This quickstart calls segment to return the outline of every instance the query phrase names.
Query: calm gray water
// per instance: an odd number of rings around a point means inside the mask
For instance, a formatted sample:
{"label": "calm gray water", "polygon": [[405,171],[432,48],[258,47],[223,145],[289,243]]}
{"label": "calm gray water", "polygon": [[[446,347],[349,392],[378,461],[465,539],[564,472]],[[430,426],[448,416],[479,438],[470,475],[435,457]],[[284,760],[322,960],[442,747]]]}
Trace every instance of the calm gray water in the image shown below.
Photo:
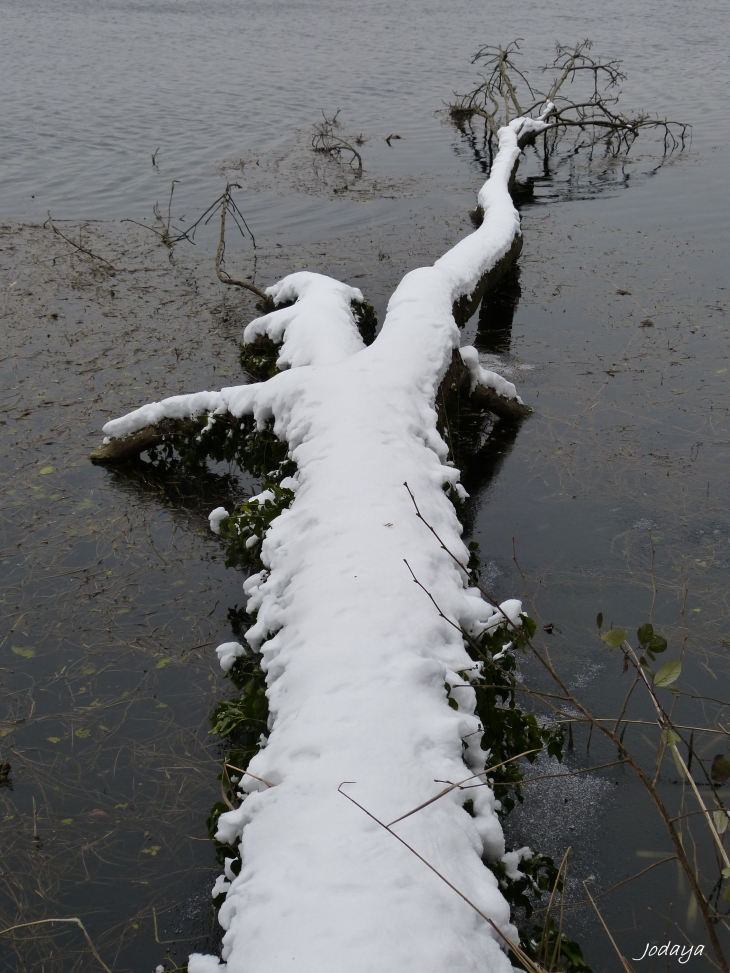
{"label": "calm gray water", "polygon": [[[525,243],[511,334],[498,345],[467,329],[516,383],[537,414],[470,476],[470,530],[480,543],[490,583],[501,596],[519,595],[522,583],[511,561],[513,536],[541,621],[555,623],[552,652],[597,713],[614,715],[624,690],[619,667],[593,636],[596,612],[632,629],[646,619],[650,601],[648,527],[656,543],[659,587],[655,619],[677,650],[687,580],[685,689],[727,699],[730,579],[727,281],[729,12],[721,0],[522,3],[330,2],[12,2],[0,0],[1,113],[0,220],[32,223],[46,219],[147,220],[177,178],[172,215],[187,226],[220,194],[225,176],[242,183],[238,198],[261,249],[261,282],[302,267],[341,275],[362,288],[381,314],[402,272],[434,258],[464,231],[482,173],[473,153],[438,109],[475,78],[470,56],[478,46],[523,37],[525,67],[549,60],[554,42],[593,38],[595,54],[624,59],[623,103],[693,124],[692,149],[657,171],[641,141],[625,171],[604,190],[589,182],[543,184],[523,213]],[[212,325],[180,258],[168,308],[158,292],[152,313],[142,281],[124,292],[124,315],[97,328],[93,289],[79,290],[63,305],[46,289],[42,300],[78,327],[79,345],[63,355],[45,347],[46,319],[1,362],[8,424],[2,427],[4,489],[2,701],[14,767],[14,790],[2,790],[13,866],[2,874],[0,923],[80,914],[116,970],[152,971],[170,946],[178,960],[207,941],[208,890],[216,869],[203,821],[214,799],[220,753],[207,735],[207,714],[224,690],[209,647],[231,636],[225,613],[237,603],[239,578],[225,570],[196,505],[84,464],[103,419],[146,398],[230,381],[236,373],[234,341],[246,316],[231,298]],[[668,842],[628,775],[614,770],[542,792],[540,800],[514,817],[513,838],[559,856],[572,844],[577,898],[590,873],[607,887],[664,855]],[[704,937],[673,864],[603,902],[606,918],[628,956],[640,956],[647,941]],[[341,193],[337,175],[317,168],[308,147],[313,124],[338,110],[347,134],[363,133],[364,180]],[[619,968],[594,914],[578,910],[572,926],[597,971]],[[47,970],[95,969],[73,938],[48,939]],[[579,731],[571,767],[613,759]],[[4,953],[0,942],[2,972],[40,968],[29,946]],[[201,234],[190,278],[211,262],[212,227]],[[687,706],[686,722],[726,719],[727,710]],[[30,264],[0,282],[35,287],[36,269]],[[32,843],[32,799],[40,808],[42,849]],[[670,800],[678,785],[667,768],[661,782]],[[704,757],[728,747],[714,738],[702,744]],[[163,259],[154,279],[161,292],[167,270]],[[206,485],[211,508],[223,483]],[[2,320],[15,341],[13,315],[6,309]],[[27,400],[49,408],[28,416]],[[84,409],[62,412],[81,396]]]}

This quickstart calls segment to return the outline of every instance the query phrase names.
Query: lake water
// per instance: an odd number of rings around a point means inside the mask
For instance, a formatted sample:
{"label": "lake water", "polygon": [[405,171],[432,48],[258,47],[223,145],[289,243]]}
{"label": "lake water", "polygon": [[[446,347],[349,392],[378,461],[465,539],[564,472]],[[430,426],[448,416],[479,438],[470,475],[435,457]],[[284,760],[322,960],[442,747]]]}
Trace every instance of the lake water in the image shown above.
{"label": "lake water", "polygon": [[[659,590],[653,618],[675,654],[687,634],[683,688],[728,699],[730,532],[728,497],[730,343],[727,326],[728,16],[723,2],[490,3],[362,2],[0,2],[3,83],[0,169],[0,280],[3,296],[3,498],[0,756],[11,760],[13,788],[0,788],[0,923],[80,916],[112,969],[145,971],[192,948],[216,948],[207,897],[217,867],[204,828],[224,750],[207,734],[211,706],[227,691],[210,656],[214,645],[231,637],[227,611],[241,603],[239,576],[227,570],[203,517],[231,487],[220,475],[203,484],[166,484],[91,467],[85,459],[104,420],[146,399],[235,381],[236,341],[253,305],[220,291],[211,270],[215,227],[201,228],[196,250],[177,248],[174,267],[151,234],[120,219],[151,223],[153,203],[165,206],[175,178],[172,216],[187,226],[221,193],[225,176],[241,183],[237,198],[259,245],[255,279],[265,285],[293,269],[323,270],[359,286],[382,316],[389,295],[405,271],[434,259],[465,231],[482,172],[471,148],[438,109],[476,77],[469,59],[479,45],[520,38],[526,67],[551,59],[554,42],[592,37],[595,53],[624,59],[623,103],[693,124],[691,149],[660,168],[638,142],[632,162],[600,185],[579,176],[538,184],[534,201],[522,208],[525,245],[518,277],[501,299],[505,330],[498,341],[469,324],[466,333],[509,374],[536,412],[514,438],[506,437],[470,472],[470,530],[480,545],[490,586],[501,596],[521,595],[512,538],[541,622],[556,626],[548,641],[558,663],[598,716],[615,716],[625,690],[618,663],[595,639],[595,614],[632,629],[647,619],[651,598],[649,529]],[[622,767],[550,784],[513,816],[512,837],[560,857],[571,844],[576,899],[591,873],[604,889],[672,852],[651,808]],[[601,901],[605,919],[627,955],[640,957],[648,940],[705,941],[683,880],[671,863]],[[1,971],[98,969],[79,931],[45,926],[0,941]],[[70,233],[86,219],[88,239],[118,265],[148,268],[110,281],[63,261],[37,226],[50,211]],[[318,162],[308,148],[314,124],[339,110],[344,132],[363,135],[364,177],[357,184]],[[569,925],[597,971],[620,968],[594,913],[578,906]],[[615,758],[580,729],[567,764],[573,770]],[[685,700],[677,712],[688,725],[727,725],[727,708]],[[250,246],[230,241],[229,265],[254,273]],[[727,736],[696,738],[703,757],[728,750]],[[671,802],[679,790],[673,766],[664,767],[660,787]],[[653,731],[638,726],[635,746],[648,755]],[[631,718],[652,719],[638,703]]]}

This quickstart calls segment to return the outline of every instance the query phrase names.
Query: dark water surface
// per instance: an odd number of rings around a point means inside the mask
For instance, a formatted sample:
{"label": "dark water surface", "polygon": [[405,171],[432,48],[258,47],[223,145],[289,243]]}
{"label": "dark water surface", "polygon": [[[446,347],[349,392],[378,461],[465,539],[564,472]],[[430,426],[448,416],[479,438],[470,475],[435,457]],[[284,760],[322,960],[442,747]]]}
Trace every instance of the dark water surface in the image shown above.
{"label": "dark water surface", "polygon": [[[151,972],[170,949],[179,963],[191,948],[216,948],[208,893],[217,869],[205,827],[223,751],[208,731],[209,710],[226,691],[211,652],[232,635],[227,612],[241,603],[240,577],[226,569],[204,515],[243,485],[220,472],[204,483],[160,483],[145,469],[112,474],[85,462],[104,421],[145,400],[237,381],[237,341],[254,305],[221,290],[212,273],[213,226],[201,232],[198,249],[177,247],[174,266],[145,230],[116,222],[89,224],[84,241],[126,274],[67,257],[69,247],[36,225],[50,209],[76,237],[78,220],[150,220],[177,178],[172,216],[188,225],[220,193],[225,175],[242,183],[238,198],[260,246],[255,272],[263,286],[295,268],[328,272],[362,288],[381,315],[403,272],[434,259],[465,231],[482,171],[469,144],[437,111],[455,90],[466,90],[475,74],[468,58],[479,45],[523,37],[526,67],[549,60],[554,40],[594,39],[594,53],[625,58],[624,103],[692,123],[692,149],[659,169],[639,141],[631,163],[600,181],[565,169],[523,208],[525,246],[518,273],[491,304],[505,322],[502,336],[479,334],[475,317],[466,333],[514,381],[536,415],[486,455],[470,477],[470,530],[479,541],[490,586],[501,596],[520,595],[523,583],[512,561],[513,539],[540,622],[556,626],[548,640],[557,664],[598,716],[615,716],[626,688],[619,664],[595,638],[596,613],[631,630],[646,620],[651,602],[649,529],[656,549],[656,626],[668,637],[673,658],[687,635],[682,688],[728,700],[730,555],[727,282],[728,16],[723,2],[488,3],[362,2],[0,2],[3,138],[0,144],[0,240],[3,529],[0,652],[0,759],[10,759],[12,785],[0,788],[0,924],[79,915],[110,968]],[[543,785],[538,797],[512,816],[511,837],[559,857],[572,845],[574,899],[590,874],[604,889],[672,852],[654,812],[622,767]],[[641,956],[646,941],[706,942],[685,883],[672,862],[600,902],[606,920],[626,955]],[[99,970],[78,929],[43,926],[0,939],[0,971]],[[357,183],[317,160],[308,149],[313,123],[340,108],[344,132],[364,135],[365,176]],[[597,971],[620,968],[593,911],[578,906],[569,925]],[[728,726],[727,707],[684,699],[675,714],[689,725]],[[577,728],[569,770],[616,757]],[[675,767],[667,759],[659,784],[668,802],[682,800]],[[702,756],[729,751],[725,735],[695,737]],[[656,730],[635,725],[635,746],[646,757],[656,745]],[[230,243],[230,266],[252,273],[251,252]],[[650,721],[652,712],[638,701],[630,717]],[[700,860],[713,857],[700,838]]]}

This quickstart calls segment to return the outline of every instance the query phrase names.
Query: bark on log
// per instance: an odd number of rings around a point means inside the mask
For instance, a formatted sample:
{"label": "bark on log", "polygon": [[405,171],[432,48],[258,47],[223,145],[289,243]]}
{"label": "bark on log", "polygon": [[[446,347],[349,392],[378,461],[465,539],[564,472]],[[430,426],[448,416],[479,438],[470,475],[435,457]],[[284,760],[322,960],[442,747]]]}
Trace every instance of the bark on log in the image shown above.
{"label": "bark on log", "polygon": [[89,458],[92,463],[102,465],[119,463],[135,459],[143,452],[161,444],[170,434],[192,436],[197,432],[198,428],[195,422],[189,419],[180,420],[166,419],[159,423],[145,428],[131,435],[117,439],[113,439],[90,453]]}
{"label": "bark on log", "polygon": [[476,409],[489,412],[501,419],[510,422],[517,422],[525,418],[533,411],[530,407],[516,400],[501,395],[494,389],[478,384],[470,394],[471,375],[458,349],[454,349],[451,362],[439,388],[436,405],[441,427],[445,427],[446,411],[457,398],[465,400]]}
{"label": "bark on log", "polygon": [[499,418],[513,423],[521,420],[533,412],[530,407],[513,399],[507,398],[501,395],[494,389],[483,386],[477,385],[469,399],[470,403],[480,410],[491,412]]}
{"label": "bark on log", "polygon": [[472,294],[461,298],[453,304],[454,317],[458,326],[462,328],[478,308],[485,294],[495,288],[520,255],[523,244],[522,234],[516,234],[510,249],[481,279]]}

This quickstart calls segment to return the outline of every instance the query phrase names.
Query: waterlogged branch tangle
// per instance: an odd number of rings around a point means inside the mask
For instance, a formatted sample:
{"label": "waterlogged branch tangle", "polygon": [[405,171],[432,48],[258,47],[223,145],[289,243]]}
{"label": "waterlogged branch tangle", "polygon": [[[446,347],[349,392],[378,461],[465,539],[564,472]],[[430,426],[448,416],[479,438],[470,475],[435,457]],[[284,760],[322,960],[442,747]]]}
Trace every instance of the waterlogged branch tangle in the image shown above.
{"label": "waterlogged branch tangle", "polygon": [[[296,272],[268,288],[265,295],[276,309],[251,322],[244,331],[244,362],[259,382],[165,398],[105,424],[106,442],[91,459],[114,463],[165,443],[191,455],[236,459],[266,473],[264,491],[230,513],[221,507],[210,514],[211,527],[227,539],[230,562],[259,568],[244,584],[250,623],[244,641],[219,646],[220,663],[244,690],[240,701],[216,714],[218,732],[226,735],[239,720],[253,729],[250,748],[232,761],[237,773],[217,821],[217,840],[234,850],[213,890],[224,932],[222,957],[195,954],[188,973],[253,973],[290,968],[302,973],[404,973],[512,973],[508,947],[531,971],[540,969],[521,949],[506,897],[512,881],[529,885],[530,849],[507,852],[491,780],[519,781],[515,756],[543,747],[559,751],[559,738],[515,710],[511,750],[494,741],[506,732],[493,681],[506,676],[497,663],[535,629],[515,599],[494,607],[473,583],[455,505],[466,496],[446,443],[449,408],[456,401],[514,422],[528,413],[513,384],[481,366],[476,349],[460,346],[460,327],[521,252],[520,220],[510,195],[522,148],[553,127],[550,105],[533,117],[515,116],[496,131],[497,148],[490,175],[478,194],[481,226],[429,267],[407,273],[391,297],[381,332],[369,345],[362,337],[373,320],[360,290],[316,273]],[[440,783],[475,781],[450,787],[432,801]],[[374,822],[389,822],[398,843]],[[579,960],[563,969],[585,970]],[[338,791],[347,780],[347,802]]]}
{"label": "waterlogged branch tangle", "polygon": [[519,41],[515,40],[505,47],[485,46],[474,55],[473,62],[482,68],[480,83],[465,95],[456,95],[449,108],[452,119],[461,127],[476,117],[484,119],[490,151],[501,126],[518,116],[541,114],[548,123],[543,130],[543,149],[545,160],[555,153],[559,143],[570,133],[574,135],[569,151],[575,153],[582,149],[603,146],[607,156],[616,157],[627,154],[642,131],[652,131],[661,137],[665,155],[685,146],[690,130],[688,125],[642,112],[627,114],[619,110],[620,84],[626,79],[618,59],[604,61],[591,55],[592,42],[588,40],[569,46],[557,43],[555,59],[541,70],[546,83],[538,87],[519,66],[520,50]]}

